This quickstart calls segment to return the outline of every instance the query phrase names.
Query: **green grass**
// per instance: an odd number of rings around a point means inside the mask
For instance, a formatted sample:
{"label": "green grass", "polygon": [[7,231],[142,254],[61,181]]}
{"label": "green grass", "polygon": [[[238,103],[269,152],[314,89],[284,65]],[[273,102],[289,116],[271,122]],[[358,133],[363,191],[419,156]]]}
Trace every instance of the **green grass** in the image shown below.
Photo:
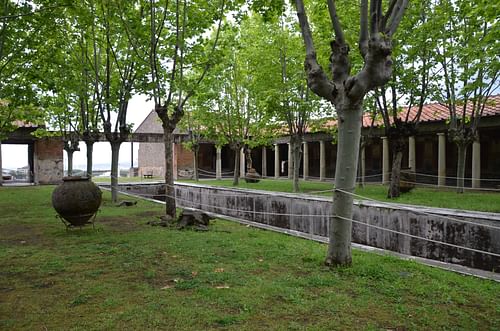
{"label": "green grass", "polygon": [[[370,184],[362,188],[356,188],[355,193],[364,197],[380,201],[445,208],[480,211],[500,213],[500,193],[492,192],[473,192],[469,191],[462,194],[458,194],[450,190],[426,188],[416,188],[408,193],[402,194],[399,198],[391,199],[387,198],[387,187],[382,185]],[[239,188],[246,188],[273,191],[288,192],[292,192],[292,182],[289,180],[276,180],[266,179],[256,183],[247,183],[244,181],[240,181]],[[311,193],[332,196],[331,192],[317,192],[320,191],[330,190],[334,187],[332,183],[308,181],[300,181],[299,185],[301,193]],[[201,184],[232,187],[232,180],[205,180],[198,182]],[[183,181],[193,183],[195,181]]]}
{"label": "green grass", "polygon": [[416,263],[358,251],[353,251],[353,267],[330,270],[322,265],[326,249],[325,245],[276,233],[260,230],[221,220],[214,221],[209,232],[180,231],[144,225],[161,213],[163,206],[143,201],[132,207],[116,207],[110,202],[108,193],[97,219],[96,231],[91,228],[66,230],[51,208],[50,197],[53,187],[0,188],[0,330],[83,330],[109,329],[118,330],[380,330],[500,330],[500,284],[427,267]]}

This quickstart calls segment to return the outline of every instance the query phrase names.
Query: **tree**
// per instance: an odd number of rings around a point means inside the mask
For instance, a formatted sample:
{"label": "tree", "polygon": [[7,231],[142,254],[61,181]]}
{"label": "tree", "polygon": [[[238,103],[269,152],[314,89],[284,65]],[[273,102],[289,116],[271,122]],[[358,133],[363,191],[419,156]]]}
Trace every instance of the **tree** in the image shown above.
{"label": "tree", "polygon": [[[46,30],[43,29],[47,16],[51,13],[47,9],[56,8],[41,6],[36,11],[31,2],[15,2],[8,0],[0,0],[0,172],[2,171],[1,148],[1,141],[18,127],[19,122],[39,124],[41,120],[39,110],[36,106],[36,93],[33,88],[31,72],[32,61],[37,55],[36,45],[40,44]],[[3,180],[0,175],[0,186]]]}
{"label": "tree", "polygon": [[329,246],[325,264],[330,265],[348,265],[352,264],[351,249],[351,224],[353,199],[351,194],[355,187],[361,131],[363,106],[363,99],[368,92],[387,83],[392,76],[391,40],[398,27],[408,3],[408,0],[391,0],[385,15],[382,15],[382,0],[372,0],[368,7],[368,0],[361,0],[360,13],[359,49],[365,65],[357,74],[351,76],[351,63],[349,55],[350,48],[346,40],[334,0],[327,1],[329,15],[336,39],[330,42],[331,50],[330,56],[332,80],[328,77],[318,62],[312,36],[311,30],[305,10],[303,0],[296,0],[295,3],[300,26],[306,50],[305,69],[309,86],[314,93],[334,105],[338,116],[338,143],[332,218],[330,223]]}
{"label": "tree", "polygon": [[[423,1],[414,4],[408,8],[409,12],[403,21],[397,40],[393,40],[393,53],[395,60],[392,78],[387,85],[377,88],[375,92],[375,98],[377,111],[381,116],[384,126],[385,134],[389,141],[392,157],[391,177],[388,192],[388,198],[395,198],[400,196],[400,184],[403,153],[409,137],[414,136],[417,131],[424,105],[438,90],[437,81],[432,73],[435,66],[437,42],[428,37],[436,27],[434,23],[432,8],[429,1]],[[406,104],[403,108],[400,104],[406,98]]]}
{"label": "tree", "polygon": [[199,159],[199,152],[200,144],[203,139],[203,132],[205,132],[204,126],[203,115],[203,111],[198,107],[204,107],[201,105],[196,105],[198,100],[199,100],[195,94],[192,100],[191,104],[185,112],[185,114],[183,118],[178,125],[180,129],[187,132],[187,141],[185,142],[185,146],[192,151],[194,155],[193,172],[194,180],[197,181],[199,180],[199,173],[198,169]]}
{"label": "tree", "polygon": [[[35,82],[38,87],[47,115],[51,130],[57,130],[65,143],[64,148],[68,155],[68,173],[72,174],[72,154],[79,149],[79,141],[83,140],[87,146],[87,176],[92,177],[92,164],[93,144],[98,140],[99,132],[99,115],[96,105],[96,94],[92,92],[94,70],[92,66],[93,60],[93,37],[95,40],[95,20],[92,9],[100,4],[95,1],[84,1],[61,8],[51,15],[51,19],[46,21],[43,46],[39,47],[38,55],[34,61],[31,70]],[[39,135],[52,135],[50,131],[45,130],[45,132],[38,132]]]}
{"label": "tree", "polygon": [[[170,2],[161,3],[156,0],[148,0],[141,9],[148,16],[144,21],[149,25],[142,36],[131,33],[130,28],[126,29],[134,49],[148,60],[148,64],[150,69],[149,80],[144,87],[144,92],[151,96],[155,103],[155,109],[162,123],[164,134],[166,202],[166,215],[175,218],[176,214],[175,192],[173,185],[173,171],[172,156],[173,132],[184,114],[184,107],[189,99],[193,96],[212,64],[210,57],[216,48],[225,11],[232,8],[234,2],[229,0],[211,1],[196,1],[178,0]],[[191,72],[198,68],[202,68],[201,73],[196,78],[187,79],[185,74]],[[141,48],[141,43],[145,35],[149,42],[147,49]],[[204,36],[214,30],[213,40]],[[207,51],[207,44],[212,45]]]}
{"label": "tree", "polygon": [[444,92],[440,99],[442,103],[446,105],[450,113],[448,132],[448,138],[456,144],[458,153],[457,168],[457,193],[464,193],[464,185],[466,154],[468,146],[473,142],[478,140],[478,127],[485,107],[489,101],[490,96],[499,88],[499,78],[500,61],[498,55],[500,51],[500,30],[497,12],[494,6],[484,1],[461,1],[442,0],[437,7],[438,14],[443,18],[442,24],[443,28],[438,30],[441,45],[438,49],[438,60],[441,65],[441,76],[445,86]]}
{"label": "tree", "polygon": [[44,110],[44,116],[47,127],[40,128],[36,130],[35,135],[38,137],[43,137],[56,136],[61,137],[64,143],[63,149],[66,151],[68,160],[67,169],[67,176],[73,176],[73,156],[74,152],[80,151],[79,144],[79,133],[78,129],[79,123],[79,119],[78,114],[75,110],[69,96],[66,93],[62,87],[61,90],[55,91],[50,91],[50,94],[41,97],[41,105]]}
{"label": "tree", "polygon": [[72,29],[71,34],[74,40],[74,46],[71,48],[74,67],[74,72],[75,78],[78,83],[75,90],[78,106],[74,105],[79,109],[79,131],[80,139],[84,141],[86,145],[86,177],[92,177],[93,161],[93,145],[98,141],[99,137],[101,117],[97,105],[98,95],[92,85],[93,81],[95,86],[95,71],[91,65],[96,62],[93,55],[99,56],[93,50],[94,43],[92,39],[93,24],[94,18],[88,4],[83,2],[79,8],[76,4],[70,10],[74,11],[68,17],[71,21],[71,25]]}
{"label": "tree", "polygon": [[96,105],[102,124],[105,136],[111,146],[111,185],[112,201],[117,203],[118,197],[117,187],[118,183],[118,163],[120,146],[128,137],[131,132],[131,128],[126,119],[128,108],[128,103],[139,82],[139,77],[144,74],[144,66],[137,54],[129,45],[129,39],[123,31],[123,19],[144,19],[144,12],[133,2],[89,1],[90,12],[95,19],[91,22],[92,76]]}
{"label": "tree", "polygon": [[[39,56],[33,61],[34,77],[33,81],[38,87],[38,98],[40,105],[44,110],[46,127],[37,129],[35,133],[37,137],[56,136],[61,137],[64,143],[63,149],[67,152],[67,176],[73,176],[73,153],[79,150],[79,137],[80,117],[77,107],[77,92],[81,83],[78,76],[79,68],[72,55],[75,44],[74,39],[66,36],[72,36],[74,31],[69,16],[59,15],[58,20],[59,24],[50,24],[50,32],[45,34],[45,46],[39,50]],[[61,10],[66,13],[66,8]]]}
{"label": "tree", "polygon": [[197,96],[203,100],[198,110],[203,113],[203,120],[207,137],[215,141],[218,146],[228,145],[234,153],[234,170],[233,185],[239,185],[240,163],[240,155],[241,151],[245,152],[247,169],[252,168],[251,149],[257,146],[268,144],[272,131],[268,129],[274,114],[265,110],[266,91],[271,85],[264,81],[273,73],[267,69],[270,63],[266,63],[263,56],[266,52],[262,45],[262,39],[265,35],[262,31],[263,26],[259,24],[259,18],[249,17],[242,21],[239,29],[235,26],[228,26],[225,30],[225,36],[221,41],[221,49],[217,57],[218,62],[200,88],[205,92]]}
{"label": "tree", "polygon": [[259,85],[264,87],[263,92],[266,100],[268,111],[278,120],[280,124],[284,123],[290,136],[291,160],[293,172],[293,192],[299,192],[299,174],[302,152],[303,137],[309,128],[311,118],[318,117],[323,114],[323,108],[317,97],[310,93],[302,66],[302,58],[303,49],[299,34],[293,30],[294,27],[286,16],[285,10],[280,17],[279,21],[261,21],[255,24],[265,25],[260,28],[260,35],[254,53],[260,59],[260,63],[255,63],[261,73]]}

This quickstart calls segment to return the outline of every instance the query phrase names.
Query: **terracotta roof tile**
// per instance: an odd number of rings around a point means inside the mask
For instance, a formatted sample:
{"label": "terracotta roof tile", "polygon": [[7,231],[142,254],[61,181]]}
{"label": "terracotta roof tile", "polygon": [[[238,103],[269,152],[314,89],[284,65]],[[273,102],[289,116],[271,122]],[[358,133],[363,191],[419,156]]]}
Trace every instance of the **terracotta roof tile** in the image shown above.
{"label": "terracotta roof tile", "polygon": [[[449,117],[449,111],[446,105],[438,103],[432,103],[430,104],[424,105],[420,119],[421,122],[446,121]],[[483,117],[492,116],[500,116],[500,95],[490,96],[483,112]],[[399,115],[399,119],[405,119],[408,112],[409,112],[409,120],[413,119],[417,114],[419,107],[415,106],[401,112]],[[363,127],[370,127],[372,124],[372,119],[370,114],[364,114],[363,119]],[[467,106],[467,114],[470,115],[472,111],[472,105],[470,102]],[[382,119],[377,119],[374,124],[378,126],[383,124]]]}
{"label": "terracotta roof tile", "polygon": [[14,126],[21,128],[36,128],[41,126],[33,123],[27,122],[16,120],[13,123]]}

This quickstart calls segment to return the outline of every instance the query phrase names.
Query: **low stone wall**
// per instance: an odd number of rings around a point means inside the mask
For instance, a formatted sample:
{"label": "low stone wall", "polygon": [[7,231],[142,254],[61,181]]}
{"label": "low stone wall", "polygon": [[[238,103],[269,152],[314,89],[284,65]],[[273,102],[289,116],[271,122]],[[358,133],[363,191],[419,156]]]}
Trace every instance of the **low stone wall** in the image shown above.
{"label": "low stone wall", "polygon": [[[500,214],[477,212],[472,212],[365,201],[356,201],[353,213],[354,220],[352,234],[354,242],[413,256],[417,256],[496,272],[500,272],[500,257],[441,244],[436,242],[443,242],[476,250],[500,254]],[[321,236],[328,236],[329,222],[331,211],[331,198],[253,190],[215,187],[202,185],[178,183],[175,188],[178,206],[195,208],[219,214]],[[123,188],[126,192],[146,195],[158,199],[163,199],[165,192],[164,185],[141,185],[139,186],[130,185]],[[381,228],[388,229],[395,232],[386,231]],[[409,235],[394,233],[399,232]]]}

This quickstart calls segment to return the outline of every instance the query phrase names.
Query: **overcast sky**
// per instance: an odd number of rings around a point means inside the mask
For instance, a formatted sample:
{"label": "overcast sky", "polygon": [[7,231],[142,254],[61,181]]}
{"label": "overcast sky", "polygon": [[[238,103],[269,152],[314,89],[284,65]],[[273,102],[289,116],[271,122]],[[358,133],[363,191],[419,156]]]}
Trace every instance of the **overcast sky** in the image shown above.
{"label": "overcast sky", "polygon": [[[28,165],[28,156],[27,145],[14,145],[2,144],[2,160],[4,169],[10,169],[14,170],[21,167]],[[154,107],[154,101],[148,101],[145,95],[137,95],[130,99],[127,116],[127,121],[134,124],[134,130],[138,127]],[[111,164],[111,151],[110,144],[106,142],[102,142],[94,144],[94,153],[93,160],[94,164]],[[73,164],[75,169],[85,169],[86,163],[86,150],[84,142],[80,143],[80,152],[75,152]],[[120,150],[120,163],[126,163],[129,168],[131,159],[131,143],[123,143]],[[138,143],[134,143],[134,166],[137,166],[137,157]],[[64,153],[65,170],[67,162],[66,151]]]}

